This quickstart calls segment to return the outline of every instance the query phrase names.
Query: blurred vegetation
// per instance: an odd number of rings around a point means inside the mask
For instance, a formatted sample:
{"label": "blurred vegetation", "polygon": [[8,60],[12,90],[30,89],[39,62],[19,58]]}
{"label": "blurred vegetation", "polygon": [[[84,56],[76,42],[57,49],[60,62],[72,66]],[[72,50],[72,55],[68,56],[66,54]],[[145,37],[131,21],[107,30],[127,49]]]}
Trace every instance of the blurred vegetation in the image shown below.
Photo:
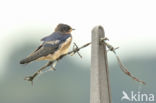
{"label": "blurred vegetation", "polygon": [[[21,65],[19,64],[19,60],[23,58],[29,54],[36,47],[30,43],[31,44],[26,44],[13,50],[12,49],[12,53],[9,57],[8,61],[6,65],[7,72],[5,76],[5,80],[1,83],[0,84],[0,103],[89,103],[90,93],[90,65],[81,65],[81,62],[77,62],[72,58],[70,56],[66,56],[65,58],[58,62],[57,66],[56,67],[56,71],[52,72],[45,73],[34,80],[34,86],[32,87],[30,83],[26,81],[24,81],[24,77],[27,75],[31,75],[43,65],[44,65],[45,61],[38,62],[34,62],[28,65]],[[156,95],[156,83],[155,76],[156,70],[155,68],[156,64],[156,59],[155,57],[151,58],[136,58],[138,57],[125,61],[124,62],[124,63],[134,75],[147,82],[147,86],[142,86],[142,91],[148,93],[155,93]],[[110,65],[109,64],[110,74],[110,79],[113,103],[121,103],[120,98],[122,96],[122,92],[123,90],[128,91],[132,91],[130,90],[136,91],[138,90],[139,84],[127,76],[122,73],[117,63],[116,64]]]}

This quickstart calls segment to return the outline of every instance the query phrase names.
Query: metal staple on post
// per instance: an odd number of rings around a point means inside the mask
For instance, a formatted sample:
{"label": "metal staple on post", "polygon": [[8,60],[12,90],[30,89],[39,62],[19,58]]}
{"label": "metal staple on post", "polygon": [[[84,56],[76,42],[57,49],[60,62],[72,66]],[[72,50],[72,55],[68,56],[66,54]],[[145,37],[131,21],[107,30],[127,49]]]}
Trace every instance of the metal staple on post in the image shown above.
{"label": "metal staple on post", "polygon": [[100,38],[104,38],[105,36],[104,31],[102,26],[95,26],[97,27],[93,28],[92,33],[92,41],[91,58],[91,88],[90,103],[111,103],[110,87],[109,80],[108,66],[107,57],[107,53],[105,45],[106,44],[100,43]]}

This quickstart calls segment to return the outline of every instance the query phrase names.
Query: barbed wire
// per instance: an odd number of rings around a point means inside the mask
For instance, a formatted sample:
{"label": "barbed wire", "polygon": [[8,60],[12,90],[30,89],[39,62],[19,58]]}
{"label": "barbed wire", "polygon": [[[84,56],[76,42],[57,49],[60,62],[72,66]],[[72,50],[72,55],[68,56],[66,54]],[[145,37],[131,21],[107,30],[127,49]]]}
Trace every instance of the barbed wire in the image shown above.
{"label": "barbed wire", "polygon": [[[108,51],[112,51],[115,55],[121,70],[123,72],[134,80],[145,85],[146,83],[143,81],[139,79],[132,75],[133,74],[129,72],[127,68],[123,65],[120,59],[115,50],[119,48],[119,47],[114,48],[113,46],[106,42],[106,40],[110,40],[107,38],[102,38],[98,41],[100,41],[100,44],[106,45],[106,46],[108,49]],[[44,71],[47,72],[53,70],[55,71],[56,70],[55,67],[56,64],[54,64],[55,61],[50,61],[42,67],[36,72],[31,76],[26,76],[24,80],[30,81],[32,84],[33,86],[33,81],[35,77],[39,74],[43,73],[42,71],[48,67],[51,66],[51,67],[48,71]],[[79,52],[80,50],[90,45],[92,43],[90,42],[83,45],[84,46],[78,47],[79,46],[75,43],[74,42],[73,48],[74,49],[69,52],[65,54],[64,54],[57,59],[56,61],[60,61],[59,60],[68,55],[71,55],[72,56],[77,53],[80,57],[81,59],[82,57],[82,56]]]}

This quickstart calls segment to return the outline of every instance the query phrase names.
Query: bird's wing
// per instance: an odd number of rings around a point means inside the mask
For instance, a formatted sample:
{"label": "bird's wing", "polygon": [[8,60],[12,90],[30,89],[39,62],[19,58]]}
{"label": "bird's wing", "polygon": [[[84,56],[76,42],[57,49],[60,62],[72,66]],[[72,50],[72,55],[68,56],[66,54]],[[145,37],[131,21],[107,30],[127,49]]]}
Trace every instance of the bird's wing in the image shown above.
{"label": "bird's wing", "polygon": [[32,53],[27,56],[27,57],[31,56],[42,47],[43,47],[43,44],[40,45],[40,46],[35,49]]}
{"label": "bird's wing", "polygon": [[[43,42],[40,46],[35,49],[35,51],[34,51],[29,55],[27,56],[31,56],[32,55],[42,47],[43,47],[43,44],[50,43],[54,42],[60,39],[58,38],[59,34],[60,33],[55,32],[53,33],[52,34],[41,39],[42,42],[43,40]],[[49,45],[50,44],[48,44],[48,45]]]}
{"label": "bird's wing", "polygon": [[32,53],[26,58],[20,61],[21,65],[22,64],[28,63],[41,57],[46,56],[49,54],[52,54],[59,49],[60,46],[69,38],[71,37],[69,36],[65,37],[63,37],[55,39],[51,38],[53,39],[51,41],[47,40],[49,41],[44,41],[42,45],[41,45]]}
{"label": "bird's wing", "polygon": [[59,47],[59,42],[58,44],[54,44],[53,46],[48,43],[47,45],[49,46],[44,46],[46,45],[46,41],[44,44],[44,45],[38,47],[40,48],[38,48],[32,53],[27,57],[19,62],[21,63],[19,64],[23,64],[28,63],[37,59],[43,56],[48,56],[46,55],[51,54],[55,52]]}

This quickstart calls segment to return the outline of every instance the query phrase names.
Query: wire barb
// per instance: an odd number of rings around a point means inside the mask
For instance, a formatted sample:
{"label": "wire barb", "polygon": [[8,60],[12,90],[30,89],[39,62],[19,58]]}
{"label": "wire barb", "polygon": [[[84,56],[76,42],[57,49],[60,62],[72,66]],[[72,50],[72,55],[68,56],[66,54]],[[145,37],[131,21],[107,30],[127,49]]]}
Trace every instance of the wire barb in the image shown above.
{"label": "wire barb", "polygon": [[74,50],[73,56],[76,52],[80,57],[81,59],[82,57],[83,56],[79,53],[79,49],[76,43],[74,41],[74,45],[73,52]]}

